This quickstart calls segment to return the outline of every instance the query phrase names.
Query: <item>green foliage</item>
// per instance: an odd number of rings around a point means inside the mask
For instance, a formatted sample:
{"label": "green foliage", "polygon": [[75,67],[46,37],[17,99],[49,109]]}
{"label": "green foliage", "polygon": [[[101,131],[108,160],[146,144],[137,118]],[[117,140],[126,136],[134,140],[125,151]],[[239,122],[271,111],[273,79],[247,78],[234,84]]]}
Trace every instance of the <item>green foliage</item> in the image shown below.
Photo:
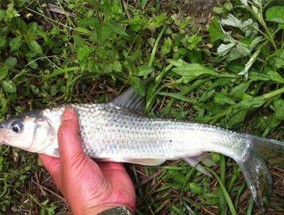
{"label": "green foliage", "polygon": [[[242,1],[228,1],[224,4],[216,4],[214,17],[203,26],[198,23],[199,18],[189,17],[184,1],[172,3],[168,1],[117,1],[75,0],[65,1],[59,0],[52,3],[45,1],[13,0],[15,1],[0,1],[0,119],[29,110],[48,107],[68,102],[106,102],[124,87],[131,85],[142,95],[146,93],[146,113],[151,116],[162,116],[213,124],[259,135],[283,139],[284,133],[280,126],[284,119],[283,110],[284,76],[283,5],[262,0]],[[244,202],[242,197],[245,186],[245,182],[240,182],[240,170],[222,156],[213,153],[212,158],[219,166],[217,181],[204,176],[184,163],[161,167],[163,172],[152,182],[139,189],[138,214],[157,214],[161,213],[186,214],[190,211],[205,213],[204,207],[214,211],[218,214],[235,213]],[[37,163],[36,157],[11,148],[0,147],[0,213],[7,213],[12,207],[16,214],[28,210],[40,214],[49,214],[64,213],[64,207],[61,199],[52,193],[57,192],[48,181],[48,176]],[[136,177],[149,177],[161,170],[155,168],[145,168],[133,173],[144,173]],[[155,81],[146,92],[141,80],[154,77]],[[251,202],[246,213],[251,214],[253,206]]]}

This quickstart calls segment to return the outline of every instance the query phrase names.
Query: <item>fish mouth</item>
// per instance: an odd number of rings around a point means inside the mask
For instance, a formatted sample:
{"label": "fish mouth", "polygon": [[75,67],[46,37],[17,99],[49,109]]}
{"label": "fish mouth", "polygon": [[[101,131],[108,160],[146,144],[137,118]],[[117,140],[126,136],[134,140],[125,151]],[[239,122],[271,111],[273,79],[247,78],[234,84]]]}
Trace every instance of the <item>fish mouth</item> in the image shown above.
{"label": "fish mouth", "polygon": [[3,138],[4,129],[6,128],[3,122],[2,124],[1,122],[0,127],[0,145],[7,145],[7,142],[1,138]]}

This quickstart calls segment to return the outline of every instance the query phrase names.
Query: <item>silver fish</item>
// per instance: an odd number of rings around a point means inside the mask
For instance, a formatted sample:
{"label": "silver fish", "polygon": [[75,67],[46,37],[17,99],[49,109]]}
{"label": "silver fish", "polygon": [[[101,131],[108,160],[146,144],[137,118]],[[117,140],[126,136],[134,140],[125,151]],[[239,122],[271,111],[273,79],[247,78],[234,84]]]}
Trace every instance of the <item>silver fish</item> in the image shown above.
{"label": "silver fish", "polygon": [[79,117],[82,142],[85,153],[89,156],[104,161],[125,162],[144,165],[159,165],[168,160],[185,159],[188,163],[204,173],[209,174],[198,162],[204,158],[204,152],[216,152],[231,157],[239,164],[254,199],[259,207],[264,210],[263,198],[270,193],[272,180],[266,162],[284,168],[284,142],[280,141],[262,138],[242,133],[237,133],[209,125],[179,121],[171,119],[148,118],[139,113],[143,107],[144,99],[131,88],[109,103],[101,104],[74,104],[21,114],[0,124],[0,143],[6,144],[32,152],[41,153],[57,157],[59,156],[58,149],[57,133],[63,111],[70,106],[75,109]]}

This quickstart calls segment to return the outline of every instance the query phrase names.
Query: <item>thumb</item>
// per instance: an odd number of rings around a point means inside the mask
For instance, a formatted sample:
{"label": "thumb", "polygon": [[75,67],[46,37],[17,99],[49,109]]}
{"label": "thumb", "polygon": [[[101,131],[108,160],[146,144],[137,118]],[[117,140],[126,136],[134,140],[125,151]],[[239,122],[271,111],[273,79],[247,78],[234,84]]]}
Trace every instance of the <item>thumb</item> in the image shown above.
{"label": "thumb", "polygon": [[62,116],[62,122],[58,132],[59,147],[60,159],[63,165],[63,166],[70,167],[72,166],[72,161],[77,160],[83,160],[87,157],[83,151],[80,135],[79,121],[75,112],[73,109],[68,109],[66,110],[65,110]]}

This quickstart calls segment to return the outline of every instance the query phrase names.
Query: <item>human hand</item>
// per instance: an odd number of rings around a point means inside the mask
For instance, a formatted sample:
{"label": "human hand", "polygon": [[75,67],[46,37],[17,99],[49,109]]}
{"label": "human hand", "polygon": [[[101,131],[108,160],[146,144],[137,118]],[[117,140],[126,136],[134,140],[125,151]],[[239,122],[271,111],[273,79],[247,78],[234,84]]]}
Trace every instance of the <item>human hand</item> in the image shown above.
{"label": "human hand", "polygon": [[133,184],[122,164],[116,163],[97,163],[85,155],[82,148],[80,135],[79,124],[75,111],[71,109],[66,109],[62,117],[62,123],[59,129],[58,134],[59,148],[60,158],[56,158],[41,154],[39,156],[44,166],[49,172],[54,180],[55,183],[69,204],[73,213],[75,214],[98,214],[108,209],[120,206],[124,206],[134,211],[136,198]]}

